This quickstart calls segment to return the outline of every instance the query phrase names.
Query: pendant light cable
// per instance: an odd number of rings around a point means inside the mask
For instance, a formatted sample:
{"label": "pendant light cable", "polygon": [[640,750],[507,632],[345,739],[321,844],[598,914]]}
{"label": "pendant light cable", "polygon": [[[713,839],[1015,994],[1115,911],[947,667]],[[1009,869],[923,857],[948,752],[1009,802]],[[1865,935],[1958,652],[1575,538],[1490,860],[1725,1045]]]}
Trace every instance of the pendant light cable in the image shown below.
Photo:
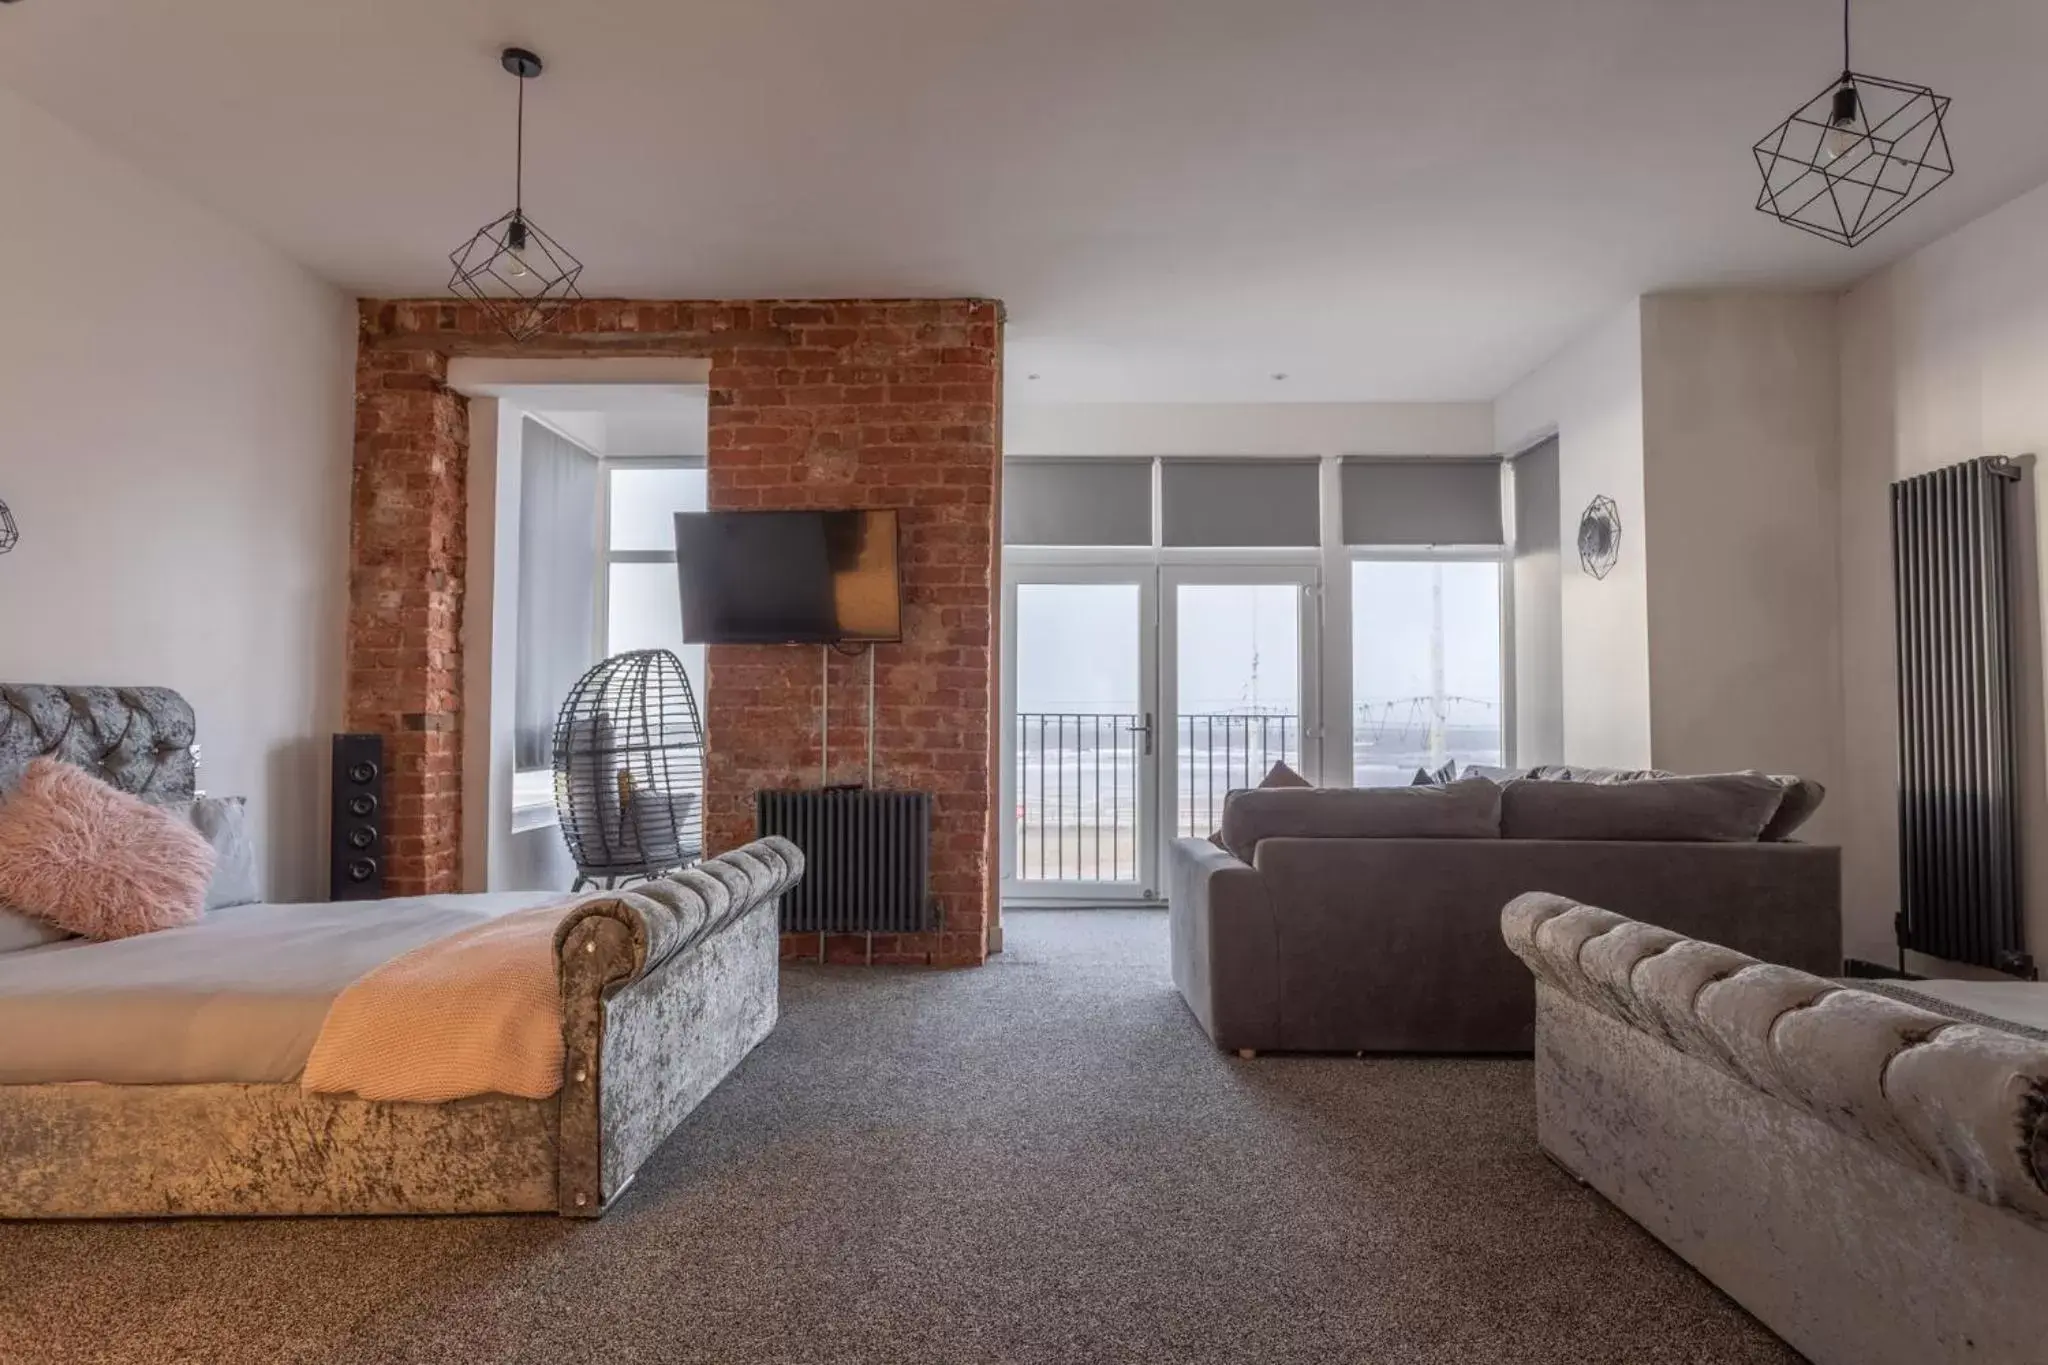
{"label": "pendant light cable", "polygon": [[1843,34],[1843,60],[1842,67],[1844,79],[1848,78],[1852,70],[1850,55],[1850,0],[1843,0],[1842,30]]}
{"label": "pendant light cable", "polygon": [[519,221],[523,215],[523,109],[526,80],[523,76],[517,81],[518,89],[515,143],[515,221]]}

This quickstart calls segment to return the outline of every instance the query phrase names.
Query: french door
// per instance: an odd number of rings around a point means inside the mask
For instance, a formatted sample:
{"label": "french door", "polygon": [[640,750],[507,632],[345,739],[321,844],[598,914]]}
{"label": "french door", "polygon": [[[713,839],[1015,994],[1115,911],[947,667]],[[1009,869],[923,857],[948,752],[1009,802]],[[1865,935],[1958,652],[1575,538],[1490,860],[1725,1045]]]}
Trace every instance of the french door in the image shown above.
{"label": "french door", "polygon": [[1006,569],[1003,664],[1005,741],[1002,856],[1004,901],[1112,903],[1151,899],[1157,885],[1157,581],[1153,566],[1071,562]]}
{"label": "french door", "polygon": [[1213,831],[1227,790],[1256,785],[1275,761],[1314,775],[1321,755],[1317,705],[1316,568],[1305,564],[1170,564],[1062,559],[1040,563],[1014,556],[1005,572],[1003,839],[1003,892],[1006,903],[1115,903],[1157,900],[1161,852],[1170,838]]}
{"label": "french door", "polygon": [[1163,736],[1161,769],[1170,790],[1161,797],[1166,816],[1164,838],[1205,837],[1218,827],[1227,791],[1257,786],[1276,762],[1314,779],[1320,770],[1318,568],[1310,563],[1166,565],[1161,572],[1161,711],[1172,719]]}

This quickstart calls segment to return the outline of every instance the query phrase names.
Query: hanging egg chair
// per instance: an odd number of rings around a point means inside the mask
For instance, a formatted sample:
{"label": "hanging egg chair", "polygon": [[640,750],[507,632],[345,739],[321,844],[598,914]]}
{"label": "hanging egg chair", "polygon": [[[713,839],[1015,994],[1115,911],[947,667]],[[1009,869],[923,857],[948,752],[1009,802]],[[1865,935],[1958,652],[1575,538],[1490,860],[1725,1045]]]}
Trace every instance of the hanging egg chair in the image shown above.
{"label": "hanging egg chair", "polygon": [[668,650],[638,650],[610,657],[590,669],[572,689],[557,718],[552,744],[555,800],[563,836],[580,872],[571,890],[594,886],[612,888],[686,867],[702,858],[703,731],[697,705],[680,659]]}

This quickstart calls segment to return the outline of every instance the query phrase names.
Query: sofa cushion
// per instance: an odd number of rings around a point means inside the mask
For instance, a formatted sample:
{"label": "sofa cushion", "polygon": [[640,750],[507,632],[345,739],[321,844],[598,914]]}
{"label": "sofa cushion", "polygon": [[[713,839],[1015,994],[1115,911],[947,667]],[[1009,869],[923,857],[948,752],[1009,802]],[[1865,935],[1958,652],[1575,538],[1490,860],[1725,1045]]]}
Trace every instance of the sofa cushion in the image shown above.
{"label": "sofa cushion", "polygon": [[1261,839],[1269,838],[1498,838],[1500,833],[1501,786],[1481,780],[1463,780],[1438,786],[1379,788],[1240,789],[1227,794],[1221,832],[1225,848],[1249,864]]}
{"label": "sofa cushion", "polygon": [[1455,760],[1448,760],[1438,769],[1418,768],[1415,773],[1410,785],[1420,786],[1444,785],[1455,780],[1457,776]]}
{"label": "sofa cushion", "polygon": [[1479,779],[1501,784],[1526,777],[1534,776],[1537,770],[1522,768],[1467,764],[1459,770],[1458,777],[1465,780]]}
{"label": "sofa cushion", "polygon": [[1546,765],[1530,770],[1528,777],[1539,780],[1584,782],[1606,785],[1618,783],[1675,777],[1681,775],[1665,771],[1649,769],[1638,770],[1580,765]]}
{"label": "sofa cushion", "polygon": [[[1258,789],[1299,789],[1310,788],[1314,785],[1283,761],[1274,762],[1258,785]],[[1208,836],[1209,842],[1219,848],[1229,850],[1220,827]]]}
{"label": "sofa cushion", "polygon": [[1783,790],[1783,799],[1778,809],[1760,834],[1763,841],[1785,841],[1812,817],[1824,800],[1826,791],[1822,784],[1807,778],[1788,776],[1772,776],[1770,780],[1779,783]]}
{"label": "sofa cushion", "polygon": [[1310,788],[1314,785],[1284,761],[1275,761],[1258,785],[1259,789],[1303,789]]}
{"label": "sofa cushion", "polygon": [[1693,842],[1755,842],[1777,811],[1786,790],[1770,778],[1750,773],[1601,782],[1530,780],[1509,782],[1502,788],[1501,835],[1510,839]]}

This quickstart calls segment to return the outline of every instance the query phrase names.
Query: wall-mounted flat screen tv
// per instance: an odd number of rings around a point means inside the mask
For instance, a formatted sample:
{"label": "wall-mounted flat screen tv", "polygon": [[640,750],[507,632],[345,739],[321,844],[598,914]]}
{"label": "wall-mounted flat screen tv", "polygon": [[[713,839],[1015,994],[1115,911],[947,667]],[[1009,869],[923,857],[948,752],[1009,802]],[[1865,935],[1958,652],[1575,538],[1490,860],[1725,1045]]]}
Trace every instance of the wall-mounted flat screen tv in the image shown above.
{"label": "wall-mounted flat screen tv", "polygon": [[894,642],[902,639],[896,510],[889,509],[787,511],[722,511],[675,514],[675,525],[683,636],[689,643],[730,644]]}

